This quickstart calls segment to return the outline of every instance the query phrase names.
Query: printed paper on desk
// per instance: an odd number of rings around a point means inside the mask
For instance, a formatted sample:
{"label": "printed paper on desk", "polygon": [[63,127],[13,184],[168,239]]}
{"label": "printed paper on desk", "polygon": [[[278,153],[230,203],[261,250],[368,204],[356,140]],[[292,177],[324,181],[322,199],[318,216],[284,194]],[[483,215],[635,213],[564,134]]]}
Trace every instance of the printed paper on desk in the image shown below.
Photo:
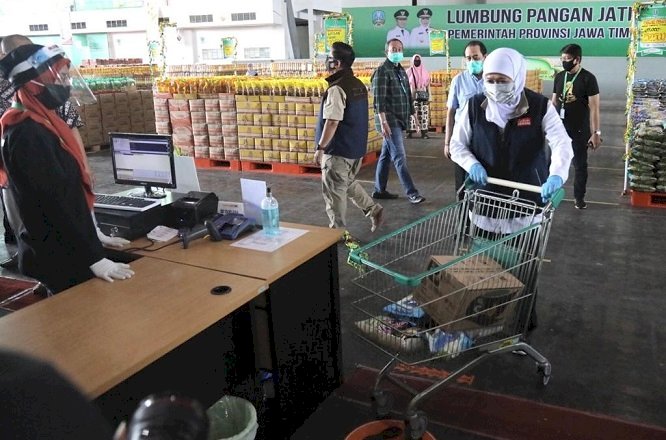
{"label": "printed paper on desk", "polygon": [[250,218],[254,218],[257,224],[261,224],[261,202],[266,195],[266,182],[257,180],[240,178],[242,198],[244,205],[244,215]]}
{"label": "printed paper on desk", "polygon": [[269,236],[260,231],[254,233],[246,237],[231,244],[231,246],[266,252],[272,252],[294,240],[308,232],[307,230],[297,229],[292,228],[280,227],[280,234],[276,236]]}

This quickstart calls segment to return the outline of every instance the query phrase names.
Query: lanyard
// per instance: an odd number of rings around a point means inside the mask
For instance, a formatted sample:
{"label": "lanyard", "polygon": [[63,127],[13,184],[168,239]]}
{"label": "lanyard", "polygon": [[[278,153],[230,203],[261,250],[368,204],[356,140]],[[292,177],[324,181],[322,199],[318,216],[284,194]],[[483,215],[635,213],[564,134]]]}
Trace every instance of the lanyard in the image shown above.
{"label": "lanyard", "polygon": [[[562,97],[563,102],[565,101],[566,97],[566,90],[567,78],[568,72],[565,71],[563,86]],[[573,84],[578,75],[582,69],[583,68],[579,69],[577,73],[576,73],[571,81],[571,86],[573,90]]]}
{"label": "lanyard", "polygon": [[403,92],[406,96],[410,96],[409,95],[406,90],[401,77],[400,72],[399,70],[396,70],[395,74]]}

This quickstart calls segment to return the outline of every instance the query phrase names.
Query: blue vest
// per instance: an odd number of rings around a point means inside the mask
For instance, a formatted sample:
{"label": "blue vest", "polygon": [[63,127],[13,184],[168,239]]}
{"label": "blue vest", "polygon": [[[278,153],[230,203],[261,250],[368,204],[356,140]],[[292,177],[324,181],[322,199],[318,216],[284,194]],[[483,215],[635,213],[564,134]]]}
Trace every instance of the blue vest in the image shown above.
{"label": "blue vest", "polygon": [[[526,113],[508,121],[503,133],[497,125],[486,120],[485,110],[480,105],[487,98],[482,94],[476,95],[469,100],[469,114],[472,136],[470,144],[470,150],[487,171],[489,176],[534,185],[541,186],[549,177],[550,151],[546,146],[542,123],[547,110],[548,100],[543,96],[525,88],[524,92],[528,102],[528,109]],[[529,199],[543,205],[539,194],[522,191],[521,198]],[[490,185],[483,188],[497,193],[512,194],[512,189]]]}
{"label": "blue vest", "polygon": [[[367,150],[368,128],[368,94],[366,86],[354,75],[352,69],[344,69],[326,78],[330,86],[340,86],[345,93],[346,97],[346,104],[342,121],[340,121],[332,141],[325,147],[325,153],[350,159],[358,159],[363,157]],[[323,117],[323,110],[328,94],[328,89],[322,98],[319,114],[319,118],[315,134],[315,143],[320,141],[325,121]]]}

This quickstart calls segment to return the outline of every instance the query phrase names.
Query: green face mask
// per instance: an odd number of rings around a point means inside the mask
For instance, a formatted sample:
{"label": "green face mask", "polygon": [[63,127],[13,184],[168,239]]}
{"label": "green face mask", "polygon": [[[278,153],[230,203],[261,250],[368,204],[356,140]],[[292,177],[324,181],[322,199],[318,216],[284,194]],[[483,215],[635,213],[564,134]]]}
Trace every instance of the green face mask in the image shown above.
{"label": "green face mask", "polygon": [[467,66],[469,73],[473,75],[477,75],[481,73],[483,70],[483,61],[479,60],[471,60],[473,61],[469,61]]}
{"label": "green face mask", "polygon": [[403,60],[404,56],[402,52],[393,52],[388,54],[388,59],[393,63],[398,63]]}

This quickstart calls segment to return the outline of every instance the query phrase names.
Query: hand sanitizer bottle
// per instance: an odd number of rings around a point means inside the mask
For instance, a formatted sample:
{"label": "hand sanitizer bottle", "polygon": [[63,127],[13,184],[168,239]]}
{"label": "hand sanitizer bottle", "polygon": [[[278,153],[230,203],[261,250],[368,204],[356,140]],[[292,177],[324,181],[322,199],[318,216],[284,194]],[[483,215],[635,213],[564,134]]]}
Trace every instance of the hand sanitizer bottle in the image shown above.
{"label": "hand sanitizer bottle", "polygon": [[272,195],[270,187],[267,187],[266,196],[261,202],[262,222],[263,230],[264,234],[274,236],[279,234],[279,213],[278,202]]}

